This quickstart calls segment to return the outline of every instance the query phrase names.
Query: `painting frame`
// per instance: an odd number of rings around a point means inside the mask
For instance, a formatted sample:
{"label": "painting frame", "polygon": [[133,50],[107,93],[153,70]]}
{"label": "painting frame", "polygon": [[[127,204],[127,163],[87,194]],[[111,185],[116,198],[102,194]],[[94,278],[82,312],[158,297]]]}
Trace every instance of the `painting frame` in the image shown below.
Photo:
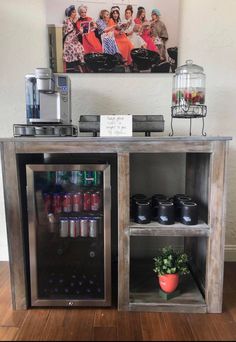
{"label": "painting frame", "polygon": [[82,1],[74,0],[45,0],[46,21],[48,36],[49,58],[49,65],[54,73],[174,73],[178,63],[179,24],[180,10],[180,0],[151,0],[145,1],[145,7],[143,6],[144,0],[86,0]]}

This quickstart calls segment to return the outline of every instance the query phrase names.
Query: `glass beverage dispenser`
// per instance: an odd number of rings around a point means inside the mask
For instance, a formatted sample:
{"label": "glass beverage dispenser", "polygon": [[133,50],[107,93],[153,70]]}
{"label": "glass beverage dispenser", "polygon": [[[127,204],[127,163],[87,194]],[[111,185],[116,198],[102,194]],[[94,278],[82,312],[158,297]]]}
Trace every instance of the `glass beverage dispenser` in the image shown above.
{"label": "glass beverage dispenser", "polygon": [[185,64],[177,68],[175,74],[173,78],[172,97],[172,101],[171,114],[172,117],[171,124],[172,133],[169,135],[173,135],[173,118],[186,118],[190,119],[190,136],[191,134],[191,118],[202,118],[203,122],[202,135],[206,135],[204,132],[204,117],[206,116],[207,110],[205,103],[205,86],[206,78],[204,73],[204,69],[200,66],[193,64],[193,60],[187,60]]}

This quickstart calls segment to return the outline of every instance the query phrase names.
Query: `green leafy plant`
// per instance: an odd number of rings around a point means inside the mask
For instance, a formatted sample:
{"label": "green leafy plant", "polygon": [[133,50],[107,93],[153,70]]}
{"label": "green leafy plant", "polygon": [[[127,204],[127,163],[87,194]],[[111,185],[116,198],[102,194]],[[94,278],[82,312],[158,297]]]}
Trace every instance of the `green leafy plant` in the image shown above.
{"label": "green leafy plant", "polygon": [[154,262],[154,267],[153,271],[159,275],[157,276],[161,276],[167,274],[174,274],[178,273],[180,275],[188,274],[190,272],[189,270],[188,263],[189,259],[186,253],[179,252],[175,252],[171,246],[168,246],[163,248],[161,254],[158,256],[153,258]]}

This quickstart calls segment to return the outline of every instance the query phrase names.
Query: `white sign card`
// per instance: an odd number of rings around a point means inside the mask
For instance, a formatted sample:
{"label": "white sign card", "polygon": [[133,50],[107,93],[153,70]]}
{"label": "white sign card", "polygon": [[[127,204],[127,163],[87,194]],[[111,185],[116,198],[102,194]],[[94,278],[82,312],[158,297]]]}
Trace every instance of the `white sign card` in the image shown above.
{"label": "white sign card", "polygon": [[100,120],[100,136],[103,137],[128,137],[132,136],[132,115],[101,115]]}

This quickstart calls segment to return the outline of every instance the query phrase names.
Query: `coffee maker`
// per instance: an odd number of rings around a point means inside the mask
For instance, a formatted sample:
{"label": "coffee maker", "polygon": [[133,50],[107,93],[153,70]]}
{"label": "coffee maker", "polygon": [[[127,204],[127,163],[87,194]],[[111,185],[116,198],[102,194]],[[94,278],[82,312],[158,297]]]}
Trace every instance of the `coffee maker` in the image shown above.
{"label": "coffee maker", "polygon": [[14,136],[77,136],[77,127],[71,125],[71,83],[69,77],[63,74],[53,74],[50,68],[37,68],[34,74],[29,74],[25,76],[26,109],[26,117],[27,125],[14,125]]}

